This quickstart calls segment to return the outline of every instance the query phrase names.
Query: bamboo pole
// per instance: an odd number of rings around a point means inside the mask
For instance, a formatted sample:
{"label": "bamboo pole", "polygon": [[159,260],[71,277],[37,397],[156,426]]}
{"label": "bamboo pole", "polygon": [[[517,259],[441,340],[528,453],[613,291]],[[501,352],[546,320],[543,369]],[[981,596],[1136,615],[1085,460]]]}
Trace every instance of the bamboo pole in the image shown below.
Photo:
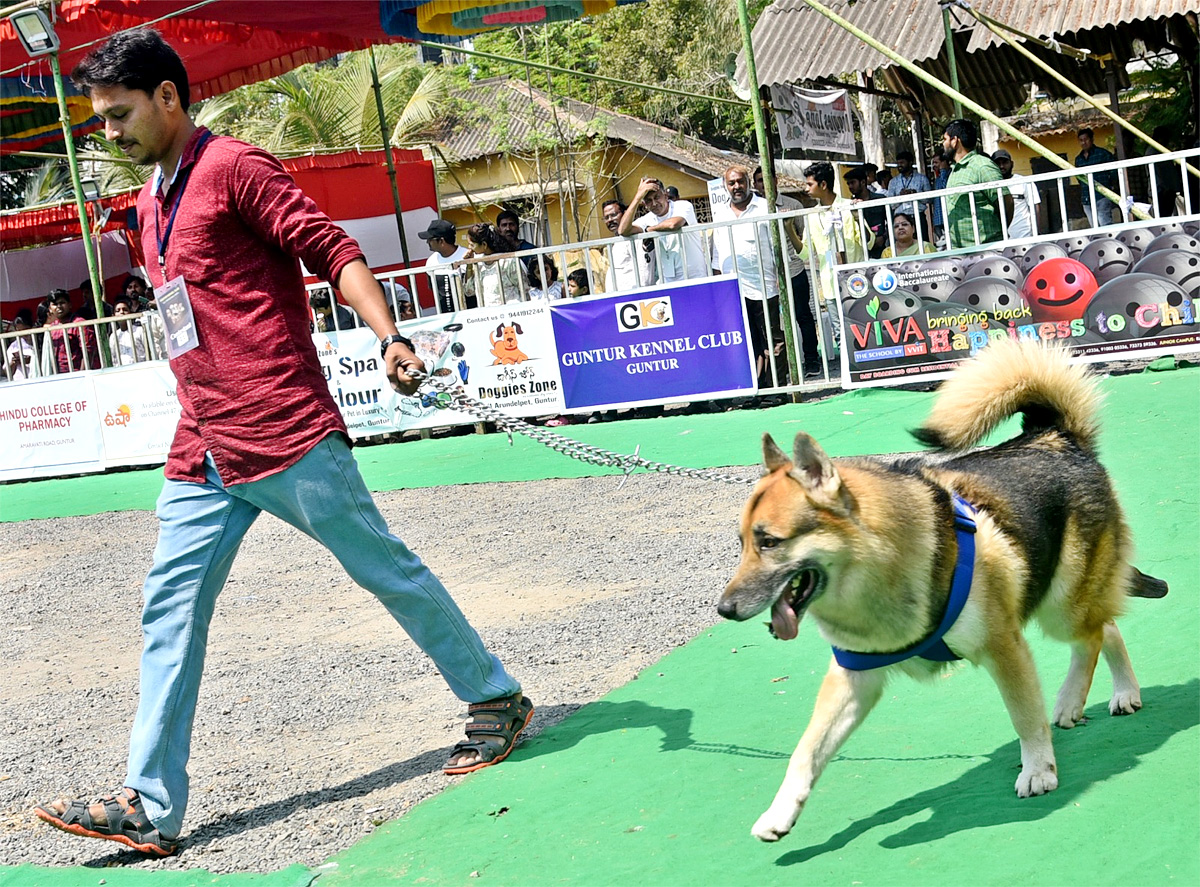
{"label": "bamboo pole", "polygon": [[[1096,100],[1024,46],[1014,40],[1002,30],[1002,24],[968,6],[968,11],[978,20],[1004,41],[1013,49],[1065,86],[1074,94],[1110,119],[1115,123],[1161,153],[1171,153],[1171,149],[1159,143],[1134,125]],[[1200,177],[1200,170],[1185,163],[1190,173]]]}

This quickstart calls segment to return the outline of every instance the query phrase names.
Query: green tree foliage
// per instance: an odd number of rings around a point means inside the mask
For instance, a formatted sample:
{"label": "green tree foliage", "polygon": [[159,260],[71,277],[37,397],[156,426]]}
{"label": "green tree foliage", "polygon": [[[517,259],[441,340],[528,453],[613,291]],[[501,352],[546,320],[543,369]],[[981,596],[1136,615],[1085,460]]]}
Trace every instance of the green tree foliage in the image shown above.
{"label": "green tree foliage", "polygon": [[[470,71],[477,78],[501,75],[529,81],[538,88],[643,118],[711,141],[745,149],[753,144],[753,122],[750,110],[704,100],[704,96],[734,98],[725,77],[726,61],[742,47],[735,3],[730,0],[649,0],[645,3],[621,7],[605,15],[541,27],[505,29],[477,37],[474,46],[482,51],[639,83],[667,86],[693,94],[693,99],[536,70],[520,65],[472,59]],[[767,4],[766,0],[749,4],[752,22]]]}
{"label": "green tree foliage", "polygon": [[[300,68],[276,78],[247,86],[204,102],[195,119],[220,132],[231,134],[279,154],[360,147],[379,149],[383,143],[372,82],[370,51],[350,53],[329,62]],[[378,46],[374,50],[383,103],[392,146],[417,145],[427,138],[437,118],[437,109],[445,99],[447,78],[443,68],[419,66],[412,46]]]}
{"label": "green tree foliage", "polygon": [[1172,143],[1167,146],[1175,150],[1189,146],[1196,135],[1197,122],[1194,115],[1195,106],[1187,69],[1176,56],[1170,63],[1159,59],[1149,59],[1146,70],[1133,72],[1130,77],[1133,87],[1144,92],[1148,100],[1139,102],[1133,115],[1133,122],[1145,132],[1150,133],[1161,127],[1170,134]]}

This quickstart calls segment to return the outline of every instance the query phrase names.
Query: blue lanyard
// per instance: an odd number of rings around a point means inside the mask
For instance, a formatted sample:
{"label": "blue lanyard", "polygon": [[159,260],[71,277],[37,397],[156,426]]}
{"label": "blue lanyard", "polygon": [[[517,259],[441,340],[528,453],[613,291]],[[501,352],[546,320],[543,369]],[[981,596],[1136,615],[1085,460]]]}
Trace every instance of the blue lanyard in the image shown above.
{"label": "blue lanyard", "polygon": [[185,171],[177,186],[175,202],[169,215],[165,232],[160,229],[160,214],[156,211],[155,218],[159,265],[164,271],[165,277],[165,253],[174,224],[176,215],[182,200],[183,194],[194,165],[198,160],[202,149],[206,143],[213,135],[210,131],[206,131],[200,136],[194,152],[193,162]]}

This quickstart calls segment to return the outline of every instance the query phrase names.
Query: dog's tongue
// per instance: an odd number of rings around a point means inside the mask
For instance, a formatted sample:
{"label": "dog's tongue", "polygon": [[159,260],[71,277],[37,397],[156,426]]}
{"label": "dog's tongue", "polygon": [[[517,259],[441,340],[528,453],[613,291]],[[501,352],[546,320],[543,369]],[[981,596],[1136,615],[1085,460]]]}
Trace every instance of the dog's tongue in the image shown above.
{"label": "dog's tongue", "polygon": [[772,610],[771,626],[775,637],[784,640],[791,640],[797,636],[799,619],[797,615],[786,600],[787,595],[781,595],[775,604]]}

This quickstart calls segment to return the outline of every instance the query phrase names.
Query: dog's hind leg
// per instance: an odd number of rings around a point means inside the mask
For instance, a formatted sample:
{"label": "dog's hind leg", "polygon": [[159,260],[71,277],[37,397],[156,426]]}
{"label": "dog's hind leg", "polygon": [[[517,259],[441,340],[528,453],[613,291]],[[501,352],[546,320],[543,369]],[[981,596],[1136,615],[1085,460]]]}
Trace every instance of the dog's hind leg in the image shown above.
{"label": "dog's hind leg", "polygon": [[777,841],[790,831],[799,817],[816,781],[828,762],[881,697],[887,679],[883,669],[864,671],[849,671],[832,661],[818,694],[812,718],[790,760],[785,777],[770,807],[759,818],[752,829],[752,834],[761,840],[769,842]]}
{"label": "dog's hind leg", "polygon": [[1049,725],[1044,712],[1041,690],[1031,653],[1023,636],[1019,632],[1009,631],[994,638],[982,663],[996,682],[1020,741],[1022,769],[1015,785],[1016,794],[1023,798],[1042,794],[1055,790],[1059,784]]}
{"label": "dog's hind leg", "polygon": [[1071,657],[1068,672],[1057,698],[1052,720],[1055,725],[1064,729],[1072,728],[1083,719],[1086,700],[1105,638],[1103,631],[1097,631],[1084,638],[1076,638],[1071,644]]}
{"label": "dog's hind leg", "polygon": [[1140,688],[1133,670],[1129,655],[1120,632],[1115,622],[1110,620],[1103,625],[1103,655],[1112,675],[1113,685],[1113,694],[1109,706],[1110,714],[1115,715],[1132,714],[1142,707]]}

